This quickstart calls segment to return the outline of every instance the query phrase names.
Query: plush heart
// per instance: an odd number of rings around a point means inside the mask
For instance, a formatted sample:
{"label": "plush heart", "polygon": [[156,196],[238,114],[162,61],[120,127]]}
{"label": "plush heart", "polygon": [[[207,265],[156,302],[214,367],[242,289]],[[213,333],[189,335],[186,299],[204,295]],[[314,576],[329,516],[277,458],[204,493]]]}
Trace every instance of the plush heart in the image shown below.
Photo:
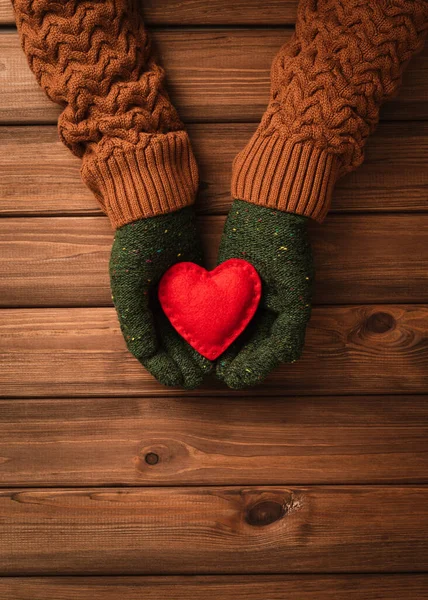
{"label": "plush heart", "polygon": [[182,262],[171,267],[164,275],[160,281],[158,295],[163,310],[178,333],[196,350],[206,358],[213,360],[223,353],[248,325],[256,310],[261,298],[261,280],[255,268],[243,259],[229,259],[210,272],[192,262]]}

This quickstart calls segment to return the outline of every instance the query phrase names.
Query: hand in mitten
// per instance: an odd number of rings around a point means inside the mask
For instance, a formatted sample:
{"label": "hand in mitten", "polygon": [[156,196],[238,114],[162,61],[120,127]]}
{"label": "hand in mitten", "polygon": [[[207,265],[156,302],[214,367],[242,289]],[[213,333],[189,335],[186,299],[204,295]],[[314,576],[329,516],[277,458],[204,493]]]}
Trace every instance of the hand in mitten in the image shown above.
{"label": "hand in mitten", "polygon": [[202,253],[195,223],[194,211],[192,207],[186,207],[176,212],[137,221],[123,226],[116,230],[110,261],[110,276],[113,300],[116,308],[121,328],[129,350],[159,382],[165,385],[195,388],[200,384],[203,378],[212,368],[212,364],[190,347],[187,343],[174,329],[162,311],[157,296],[157,284],[167,269],[176,263],[184,261],[190,261],[201,264],[202,260]]}
{"label": "hand in mitten", "polygon": [[279,211],[238,200],[234,200],[224,228],[219,253],[219,264],[231,258],[242,258],[251,263],[257,270],[262,280],[262,298],[257,313],[247,329],[219,359],[217,366],[217,376],[232,388],[239,389],[262,382],[269,372],[283,362],[295,362],[300,356],[303,349],[306,327],[311,311],[311,290],[314,273],[311,249],[306,230],[307,217]]}

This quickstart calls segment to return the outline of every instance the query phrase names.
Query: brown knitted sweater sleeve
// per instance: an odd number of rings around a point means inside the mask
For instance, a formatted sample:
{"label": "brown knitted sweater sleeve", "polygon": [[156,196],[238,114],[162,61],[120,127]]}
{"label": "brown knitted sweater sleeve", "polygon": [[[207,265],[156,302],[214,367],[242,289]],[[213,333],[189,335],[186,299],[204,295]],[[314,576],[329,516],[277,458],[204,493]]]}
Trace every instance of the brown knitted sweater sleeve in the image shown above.
{"label": "brown knitted sweater sleeve", "polygon": [[115,227],[143,218],[173,211],[193,203],[197,186],[197,169],[188,137],[164,88],[164,72],[153,59],[148,38],[134,0],[14,0],[13,4],[22,44],[31,68],[50,99],[62,106],[63,110],[58,123],[61,140],[77,155],[82,157],[82,178],[94,193]]}
{"label": "brown knitted sweater sleeve", "polygon": [[272,82],[270,103],[256,132],[247,146],[235,159],[232,180],[232,194],[235,198],[289,212],[298,213],[322,221],[329,209],[332,191],[337,178],[359,166],[363,160],[365,142],[378,123],[380,105],[398,90],[403,72],[412,55],[421,50],[428,23],[428,0],[300,0],[295,36],[280,51],[273,63],[271,75]]}

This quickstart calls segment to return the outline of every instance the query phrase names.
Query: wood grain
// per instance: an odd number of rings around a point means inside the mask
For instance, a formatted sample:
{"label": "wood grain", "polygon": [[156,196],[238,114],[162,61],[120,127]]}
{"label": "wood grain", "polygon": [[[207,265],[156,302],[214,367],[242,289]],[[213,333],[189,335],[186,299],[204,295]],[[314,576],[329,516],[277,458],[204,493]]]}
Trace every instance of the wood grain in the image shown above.
{"label": "wood grain", "polygon": [[[274,25],[284,25],[294,23],[297,10],[297,0],[236,0],[232,3],[225,0],[212,0],[208,3],[204,0],[140,0],[141,7],[145,22],[149,25],[251,25],[255,24]],[[0,24],[11,25],[15,23],[12,7],[10,0],[0,0]]]}
{"label": "wood grain", "polygon": [[428,488],[411,486],[325,487],[288,488],[276,487],[139,488],[118,490],[108,489],[0,491],[0,574],[7,575],[107,574],[111,575],[156,574],[198,574],[364,572],[418,572],[428,568]]}
{"label": "wood grain", "polygon": [[[157,30],[153,32],[156,47],[167,72],[169,90],[182,118],[188,122],[243,122],[258,121],[265,110],[269,95],[270,81],[270,65],[277,51],[291,37],[290,29],[255,29]],[[60,109],[46,98],[30,71],[16,32],[3,32],[0,36],[0,83],[2,90],[0,97],[0,123],[9,124],[32,123],[55,123]],[[383,118],[420,120],[428,118],[428,79],[426,75],[428,68],[428,47],[413,60],[404,77],[404,83],[398,96],[386,105],[382,111]]]}
{"label": "wood grain", "polygon": [[[113,309],[5,309],[1,312],[0,333],[0,397],[139,396],[190,396],[191,392],[160,386],[126,349]],[[377,305],[350,307],[321,307],[315,309],[307,332],[305,349],[301,360],[292,365],[283,365],[268,378],[261,387],[254,390],[253,395],[280,395],[285,399],[292,395],[399,394],[426,393],[428,380],[428,306],[408,306]],[[240,393],[232,392],[212,378],[201,388],[192,393],[200,396],[218,394],[236,397]]]}
{"label": "wood grain", "polygon": [[27,400],[0,400],[0,482],[1,487],[30,486],[188,485],[309,484],[366,483],[428,483],[428,396],[293,397],[269,399],[268,411],[258,397],[233,398],[231,393],[227,398],[146,398],[107,398]]}
{"label": "wood grain", "polygon": [[[93,196],[80,179],[80,160],[72,155],[59,141],[56,128],[51,126],[0,127],[0,215],[9,216],[43,215],[50,216],[77,215],[100,215],[101,211]],[[383,122],[368,143],[365,162],[358,171],[338,181],[334,195],[333,212],[381,211],[428,211],[428,171],[426,167],[428,160],[428,122]],[[199,164],[201,181],[197,209],[201,214],[225,214],[230,206],[230,177],[233,158],[245,145],[255,128],[254,124],[237,123],[233,124],[190,124],[188,129]]]}
{"label": "wood grain", "polygon": [[273,575],[218,576],[120,577],[52,577],[48,578],[32,577],[21,578],[11,577],[0,579],[0,595],[8,600],[44,600],[48,599],[63,600],[107,600],[142,600],[186,600],[190,597],[194,600],[259,600],[263,598],[273,600],[355,600],[426,600],[428,596],[428,576],[423,574],[402,574],[398,575]]}
{"label": "wood grain", "polygon": [[[428,297],[428,215],[331,215],[323,226],[312,223],[310,229],[317,271],[314,301],[321,304],[368,303],[389,303],[424,302]],[[114,233],[105,217],[69,217],[65,218],[10,218],[0,220],[0,306],[10,307],[51,306],[111,306],[108,270],[108,262]],[[224,217],[202,217],[200,222],[208,266],[215,267],[217,250],[224,223]]]}

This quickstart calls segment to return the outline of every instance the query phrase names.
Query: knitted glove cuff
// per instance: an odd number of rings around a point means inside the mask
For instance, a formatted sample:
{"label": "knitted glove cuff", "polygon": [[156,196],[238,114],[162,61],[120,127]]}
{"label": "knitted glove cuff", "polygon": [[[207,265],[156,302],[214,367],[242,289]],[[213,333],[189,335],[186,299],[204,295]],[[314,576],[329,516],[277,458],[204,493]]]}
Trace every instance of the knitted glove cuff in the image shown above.
{"label": "knitted glove cuff", "polygon": [[147,135],[144,141],[134,145],[119,139],[96,145],[84,155],[81,173],[84,181],[93,192],[115,228],[146,218],[174,212],[194,203],[198,182],[198,170],[187,133],[182,130],[165,134]]}
{"label": "knitted glove cuff", "polygon": [[277,133],[267,136],[257,131],[243,151],[235,158],[232,175],[232,197],[241,199],[251,203],[286,212],[300,214],[320,222],[324,219],[330,207],[332,192],[340,170],[340,159],[335,155],[315,146],[309,142],[297,142],[283,138]]}

